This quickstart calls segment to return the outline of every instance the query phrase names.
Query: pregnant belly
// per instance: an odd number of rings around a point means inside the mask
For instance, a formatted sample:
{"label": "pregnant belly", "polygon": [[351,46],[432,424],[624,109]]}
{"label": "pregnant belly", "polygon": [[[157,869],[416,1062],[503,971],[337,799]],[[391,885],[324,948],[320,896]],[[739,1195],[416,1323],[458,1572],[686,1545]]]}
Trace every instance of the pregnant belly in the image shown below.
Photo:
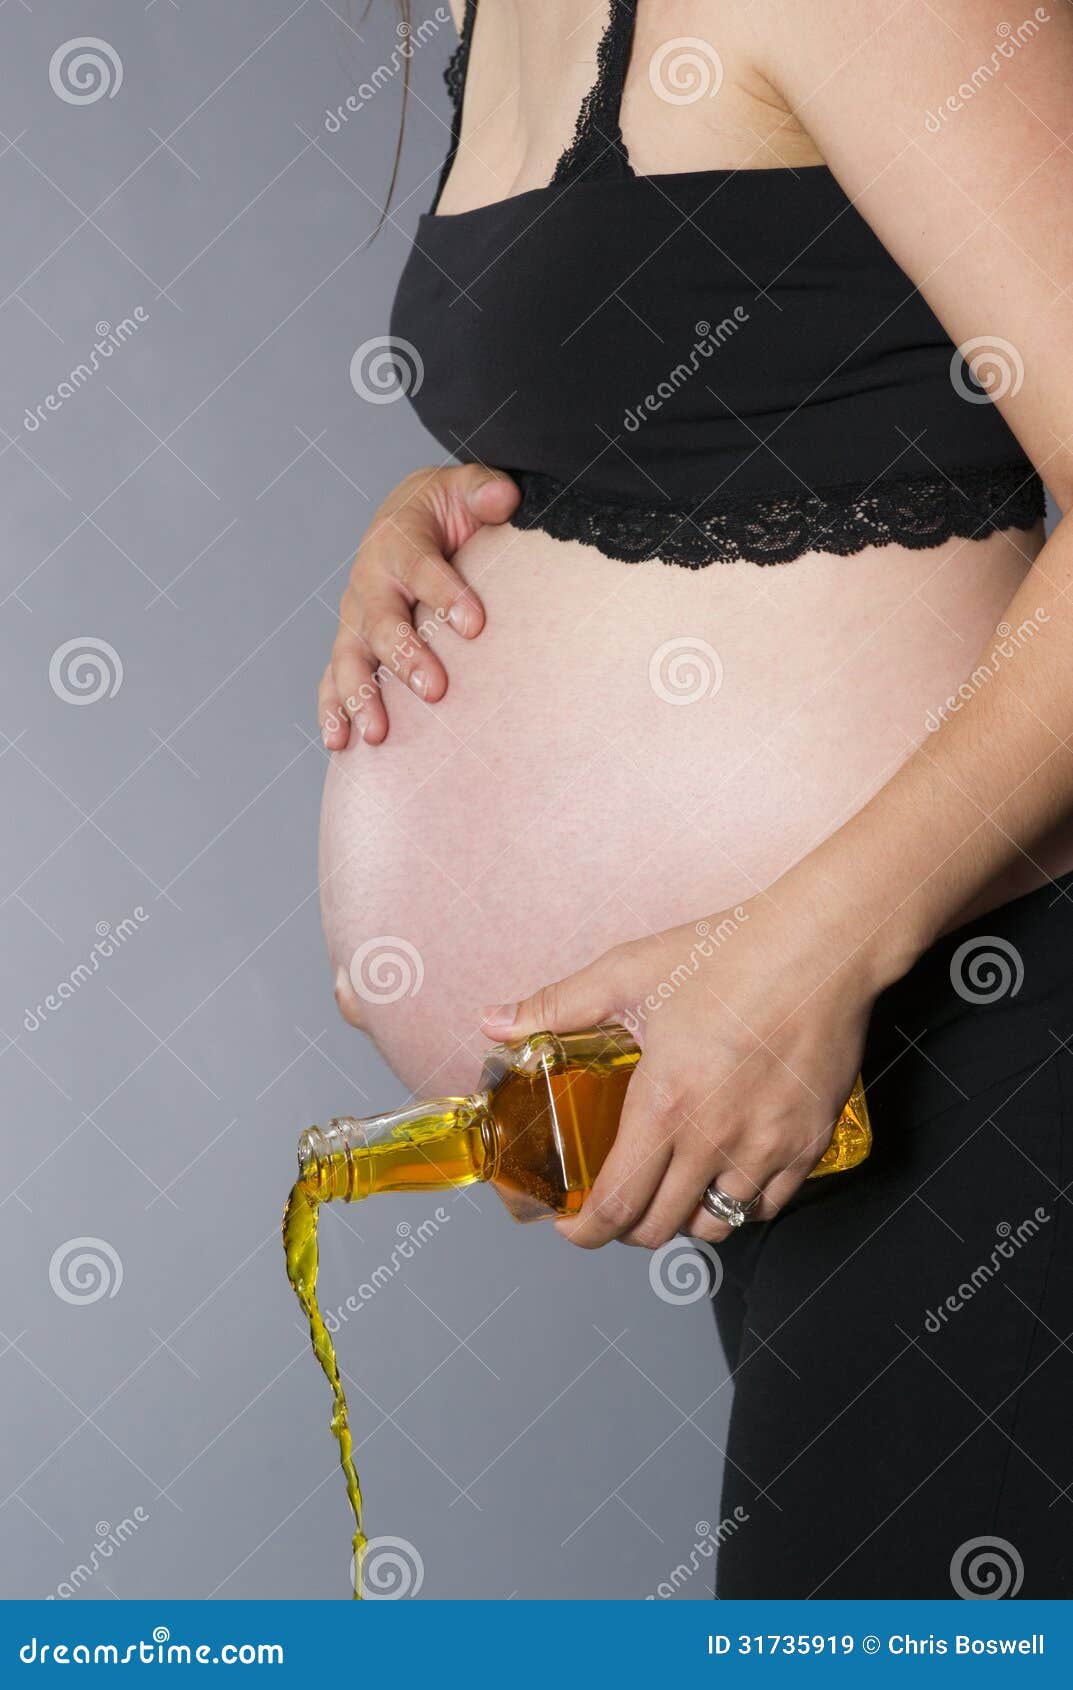
{"label": "pregnant belly", "polygon": [[376,749],[357,743],[332,758],[325,787],[321,834],[322,913],[333,971],[343,971],[345,1002],[410,1090],[448,1092],[473,1088],[486,1040],[476,1030],[481,1005],[513,1000],[579,967],[612,944],[735,905],[765,887],[855,811],[928,733],[929,716],[972,669],[1025,570],[1024,552],[1001,537],[917,553],[884,547],[846,559],[817,555],[784,566],[721,565],[695,572],[656,563],[626,567],[585,548],[507,529],[481,531],[455,559],[485,600],[487,628],[472,644],[441,631],[435,637],[451,678],[446,699],[429,707],[389,678],[390,737]]}

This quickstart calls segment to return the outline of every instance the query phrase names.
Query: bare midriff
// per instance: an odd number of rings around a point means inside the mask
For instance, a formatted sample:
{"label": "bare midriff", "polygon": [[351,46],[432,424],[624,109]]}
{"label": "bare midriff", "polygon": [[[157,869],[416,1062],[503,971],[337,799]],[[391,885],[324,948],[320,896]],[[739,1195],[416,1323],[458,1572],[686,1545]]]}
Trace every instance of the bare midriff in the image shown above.
{"label": "bare midriff", "polygon": [[[343,996],[405,1084],[423,1093],[472,1090],[486,1041],[477,1030],[480,1006],[515,999],[574,970],[616,943],[734,906],[763,890],[859,809],[928,735],[983,654],[1004,637],[995,632],[1043,537],[1019,532],[917,552],[886,546],[845,558],[815,554],[785,565],[719,564],[695,572],[659,563],[623,565],[582,546],[508,528],[480,531],[454,559],[486,604],[487,626],[473,643],[441,630],[433,638],[450,674],[446,698],[428,706],[390,677],[385,683],[391,733],[380,747],[356,743],[330,761],[320,835],[323,920],[333,968],[362,982]],[[1073,863],[1069,840],[1050,840],[989,889],[984,908],[1021,894]]]}

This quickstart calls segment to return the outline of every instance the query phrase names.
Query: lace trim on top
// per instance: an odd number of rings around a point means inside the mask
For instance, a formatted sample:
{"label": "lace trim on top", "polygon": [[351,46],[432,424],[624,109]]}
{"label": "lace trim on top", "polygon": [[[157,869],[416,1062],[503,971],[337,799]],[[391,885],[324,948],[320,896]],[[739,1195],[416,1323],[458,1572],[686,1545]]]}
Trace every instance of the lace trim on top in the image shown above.
{"label": "lace trim on top", "polygon": [[476,18],[477,0],[465,0],[463,23],[459,39],[449,57],[443,72],[444,81],[452,108],[452,117],[450,143],[440,174],[436,197],[437,203],[445,185],[459,147],[463,103],[470,50]]}
{"label": "lace trim on top", "polygon": [[[896,545],[923,550],[957,537],[978,539],[1002,530],[1031,528],[1044,513],[1044,487],[1025,459],[1002,465],[767,494],[749,493],[714,498],[695,507],[603,499],[535,472],[512,472],[524,495],[512,520],[517,527],[543,531],[553,538],[590,544],[607,557],[624,562],[661,561],[695,570],[718,562],[747,561],[762,565],[788,562],[814,551],[846,556],[872,546]],[[620,106],[632,50],[637,0],[611,0],[608,22],[597,48],[595,80],[580,109],[573,140],[560,157],[551,182],[559,184],[586,177],[634,174],[620,128]],[[444,74],[453,109],[451,142],[438,185],[437,203],[457,154],[467,73],[478,0],[465,0],[463,27]]]}
{"label": "lace trim on top", "polygon": [[445,84],[455,114],[460,114],[464,93],[468,54],[471,42],[476,11],[476,0],[466,0],[462,29],[458,41],[450,55],[443,73]]}
{"label": "lace trim on top", "polygon": [[[620,124],[620,107],[631,55],[637,0],[610,0],[610,15],[597,49],[595,79],[580,108],[572,141],[560,156],[551,181],[559,185],[583,177],[633,175]],[[477,0],[466,0],[461,35],[444,69],[444,80],[453,110],[450,146],[439,179],[437,202],[447,181],[460,141],[461,119],[470,52],[476,20]]]}
{"label": "lace trim on top", "polygon": [[620,125],[621,102],[631,55],[637,0],[611,0],[609,20],[597,48],[595,80],[579,111],[573,140],[560,157],[551,182],[558,185],[579,178],[633,173]]}
{"label": "lace trim on top", "polygon": [[627,563],[658,560],[696,570],[718,562],[746,561],[761,565],[788,562],[814,551],[847,556],[871,546],[895,544],[914,550],[931,548],[955,537],[978,539],[1008,529],[1029,529],[1045,512],[1043,484],[1025,459],[1009,464],[795,492],[736,495],[693,508],[603,500],[538,473],[512,472],[524,495],[512,521],[516,527],[539,530],[558,540],[586,542],[611,559]]}

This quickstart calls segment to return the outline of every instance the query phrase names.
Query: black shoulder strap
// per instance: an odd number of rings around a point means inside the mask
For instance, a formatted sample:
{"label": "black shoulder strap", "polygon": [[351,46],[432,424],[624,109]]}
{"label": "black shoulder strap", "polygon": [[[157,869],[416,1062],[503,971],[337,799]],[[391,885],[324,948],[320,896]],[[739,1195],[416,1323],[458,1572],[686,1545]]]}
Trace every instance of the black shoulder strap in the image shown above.
{"label": "black shoulder strap", "polygon": [[460,139],[463,105],[470,52],[476,19],[477,0],[465,0],[462,28],[459,40],[445,67],[444,78],[452,106],[451,134],[448,151],[440,175],[436,197],[437,203],[445,184],[456,154]]}
{"label": "black shoulder strap", "polygon": [[573,141],[561,156],[553,178],[553,182],[566,182],[580,178],[631,175],[632,171],[620,126],[621,103],[632,50],[637,0],[611,0],[608,23],[597,50],[596,78],[581,107]]}
{"label": "black shoulder strap", "polygon": [[[595,80],[580,108],[573,140],[560,157],[552,181],[563,184],[582,177],[589,179],[633,174],[620,126],[621,102],[632,50],[637,0],[610,0],[608,23],[598,45]],[[477,11],[477,0],[466,0],[460,40],[446,67],[445,78],[453,105],[450,146],[438,181],[437,203],[451,169],[459,144],[467,73]]]}

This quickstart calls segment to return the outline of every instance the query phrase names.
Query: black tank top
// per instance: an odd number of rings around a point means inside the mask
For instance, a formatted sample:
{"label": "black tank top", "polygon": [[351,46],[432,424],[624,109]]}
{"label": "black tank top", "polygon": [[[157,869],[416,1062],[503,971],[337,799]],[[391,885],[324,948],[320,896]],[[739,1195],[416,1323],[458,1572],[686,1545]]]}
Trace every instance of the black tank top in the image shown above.
{"label": "black tank top", "polygon": [[[1043,511],[1043,486],[1017,441],[924,300],[824,166],[635,175],[619,126],[619,108],[632,46],[636,0],[613,0],[592,89],[582,106],[576,133],[548,185],[461,214],[423,214],[396,296],[390,327],[419,417],[444,448],[461,461],[480,461],[512,473],[524,493],[514,524],[585,542],[623,562],[656,558],[694,568],[724,560],[783,562],[815,550],[845,555],[890,542],[917,549],[1035,523]],[[446,78],[455,103],[451,145],[440,181],[441,192],[458,148],[465,77],[478,4],[467,0],[464,29]],[[1014,350],[994,341],[1000,363]]]}

